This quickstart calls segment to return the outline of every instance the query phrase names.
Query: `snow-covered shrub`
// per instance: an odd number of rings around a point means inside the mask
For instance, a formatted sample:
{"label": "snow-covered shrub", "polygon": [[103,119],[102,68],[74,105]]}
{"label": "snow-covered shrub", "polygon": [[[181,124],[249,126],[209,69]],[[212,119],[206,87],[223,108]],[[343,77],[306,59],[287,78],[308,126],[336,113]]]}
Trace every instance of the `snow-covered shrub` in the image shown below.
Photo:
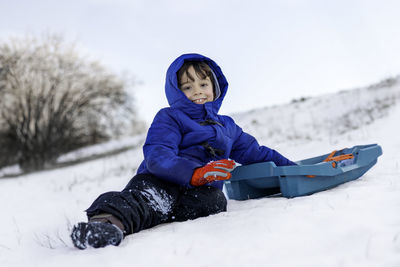
{"label": "snow-covered shrub", "polygon": [[0,44],[0,166],[18,162],[25,171],[39,169],[52,164],[57,157],[61,154],[86,145],[102,142],[114,136],[129,132],[135,127],[135,114],[131,100],[126,92],[127,81],[110,72],[98,62],[89,60],[79,55],[73,45],[66,44],[60,36],[54,35],[49,35],[40,39],[29,37],[11,40]]}

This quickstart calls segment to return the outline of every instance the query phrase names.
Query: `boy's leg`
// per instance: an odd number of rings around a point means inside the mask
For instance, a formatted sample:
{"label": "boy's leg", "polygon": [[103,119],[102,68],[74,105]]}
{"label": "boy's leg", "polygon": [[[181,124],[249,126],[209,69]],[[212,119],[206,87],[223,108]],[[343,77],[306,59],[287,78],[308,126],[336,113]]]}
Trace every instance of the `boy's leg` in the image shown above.
{"label": "boy's leg", "polygon": [[214,187],[208,186],[203,186],[190,189],[183,189],[183,193],[181,190],[181,194],[173,213],[174,221],[182,221],[195,219],[199,217],[203,217],[225,211],[227,206],[227,201],[222,191]]}
{"label": "boy's leg", "polygon": [[131,179],[131,180],[123,191],[119,192],[110,192],[100,195],[87,210],[87,214],[89,219],[89,223],[80,223],[75,226],[71,235],[75,246],[82,249],[86,248],[86,244],[96,247],[102,247],[108,245],[118,245],[123,237],[122,230],[124,235],[128,235],[164,222],[173,221],[183,221],[221,212],[226,210],[227,201],[223,193],[219,190],[213,187],[204,186],[191,189],[184,189],[177,185],[166,182],[150,175],[138,175]]}
{"label": "boy's leg", "polygon": [[100,214],[110,214],[121,222],[123,226],[125,235],[131,234],[151,227],[170,220],[173,207],[179,194],[179,186],[163,181],[151,175],[136,175],[128,184],[122,192],[108,192],[100,195],[86,211],[89,219],[95,219],[103,216]]}

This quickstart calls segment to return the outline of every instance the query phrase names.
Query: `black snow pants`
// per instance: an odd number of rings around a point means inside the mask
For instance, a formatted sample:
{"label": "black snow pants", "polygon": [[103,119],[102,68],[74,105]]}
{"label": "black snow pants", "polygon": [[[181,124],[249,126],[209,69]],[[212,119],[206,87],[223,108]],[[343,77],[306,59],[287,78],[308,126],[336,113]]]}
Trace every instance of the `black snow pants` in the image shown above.
{"label": "black snow pants", "polygon": [[165,222],[182,221],[206,216],[224,211],[226,211],[227,201],[222,191],[216,188],[208,186],[204,186],[193,188],[187,188],[171,183],[167,182],[149,174],[139,174],[132,178],[125,188],[120,192],[112,191],[100,195],[86,211],[88,218],[99,214],[106,213],[111,214],[120,220],[124,226],[125,230],[125,235],[132,234]]}

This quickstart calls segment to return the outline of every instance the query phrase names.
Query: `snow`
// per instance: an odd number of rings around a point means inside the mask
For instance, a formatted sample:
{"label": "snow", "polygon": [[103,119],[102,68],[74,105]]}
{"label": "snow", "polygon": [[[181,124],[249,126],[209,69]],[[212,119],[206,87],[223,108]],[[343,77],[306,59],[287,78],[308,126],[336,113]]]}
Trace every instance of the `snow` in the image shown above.
{"label": "snow", "polygon": [[155,190],[154,189],[149,187],[150,188],[144,188],[142,192],[141,193],[151,204],[152,209],[159,212],[159,213],[163,214],[163,221],[167,220],[168,219],[168,215],[172,210],[173,200],[171,196],[163,189]]}
{"label": "snow", "polygon": [[0,266],[58,266],[238,266],[381,266],[394,267],[400,266],[400,142],[398,135],[400,112],[400,88],[398,84],[376,88],[363,88],[314,98],[289,104],[233,115],[234,119],[245,130],[256,136],[259,142],[277,150],[292,160],[298,160],[327,153],[333,150],[362,144],[379,143],[383,149],[383,154],[373,168],[358,180],[347,183],[333,189],[308,196],[291,199],[276,197],[242,201],[229,200],[227,212],[191,221],[166,224],[126,237],[119,247],[111,247],[81,251],[73,247],[69,237],[71,226],[86,219],[84,211],[99,194],[108,191],[121,190],[134,174],[143,157],[140,145],[116,155],[85,162],[77,165],[10,178],[0,178],[1,219],[0,224]]}

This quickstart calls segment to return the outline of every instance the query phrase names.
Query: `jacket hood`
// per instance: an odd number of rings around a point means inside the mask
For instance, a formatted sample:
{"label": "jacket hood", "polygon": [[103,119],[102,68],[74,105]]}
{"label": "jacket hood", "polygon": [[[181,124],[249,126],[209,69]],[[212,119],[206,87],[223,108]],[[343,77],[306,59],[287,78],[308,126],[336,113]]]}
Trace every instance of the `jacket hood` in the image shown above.
{"label": "jacket hood", "polygon": [[[194,119],[199,118],[203,119],[210,118],[215,118],[219,110],[228,88],[228,83],[220,67],[211,59],[203,55],[191,53],[192,54],[183,54],[172,62],[167,71],[165,89],[166,96],[170,107],[179,109]],[[202,104],[196,104],[189,100],[179,88],[178,84],[177,71],[181,68],[185,61],[203,61],[207,63],[215,75],[216,81],[218,83],[220,91],[220,96],[216,100]]]}

